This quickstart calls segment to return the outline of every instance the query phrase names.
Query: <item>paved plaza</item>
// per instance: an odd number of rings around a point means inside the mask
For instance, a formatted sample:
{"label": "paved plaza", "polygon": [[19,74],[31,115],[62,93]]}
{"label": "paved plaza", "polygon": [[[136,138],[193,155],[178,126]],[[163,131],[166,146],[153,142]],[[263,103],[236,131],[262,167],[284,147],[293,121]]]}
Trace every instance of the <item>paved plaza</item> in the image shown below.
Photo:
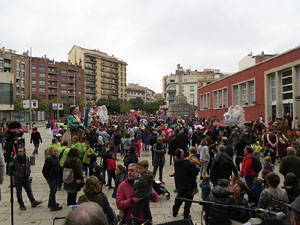
{"label": "paved plaza", "polygon": [[[25,191],[23,189],[23,199],[27,208],[27,211],[21,211],[17,202],[15,191],[14,188],[14,225],[23,225],[28,224],[41,225],[52,224],[55,217],[66,216],[71,209],[66,204],[67,194],[66,190],[58,191],[56,195],[57,202],[63,206],[63,210],[56,212],[51,212],[49,208],[47,207],[49,194],[49,187],[42,174],[42,169],[44,162],[44,150],[50,144],[52,137],[43,126],[39,130],[43,139],[43,143],[40,145],[39,152],[35,159],[35,165],[31,167],[31,176],[33,177],[32,188],[35,199],[43,201],[42,205],[32,209]],[[165,181],[167,189],[171,192],[171,199],[167,200],[164,196],[160,196],[159,202],[151,203],[151,210],[154,224],[176,220],[183,219],[182,213],[184,208],[182,207],[177,217],[173,219],[172,212],[172,206],[174,202],[175,194],[173,191],[175,187],[174,184],[174,178],[168,175],[173,172],[173,166],[169,165],[168,156],[166,155],[167,159],[165,163],[163,180]],[[0,186],[2,194],[2,199],[0,203],[0,225],[7,225],[11,224],[10,203],[10,190],[9,186],[10,182],[9,176],[6,176],[4,184]],[[191,215],[194,221],[200,220],[201,208],[198,204],[192,204]],[[110,204],[118,215],[118,210],[116,206],[115,199],[111,198],[113,190],[109,190],[107,187],[103,187],[103,192],[107,194]],[[26,147],[27,155],[31,155],[33,150],[33,144],[30,144],[30,133],[26,133],[24,136],[26,140]],[[142,155],[141,159],[147,159],[151,163],[151,153],[142,151]],[[65,220],[57,220],[54,224],[63,224]],[[199,192],[194,199],[198,201],[201,197]],[[82,191],[78,193],[78,196],[84,195]],[[123,164],[122,160],[117,162],[118,163]],[[158,172],[155,178],[158,179]]]}
{"label": "paved plaza", "polygon": [[[51,212],[49,208],[47,207],[49,194],[49,188],[47,183],[42,174],[42,169],[44,162],[44,151],[50,143],[52,138],[44,127],[40,127],[39,130],[43,139],[43,143],[40,145],[39,152],[35,159],[35,165],[31,167],[31,176],[33,177],[32,188],[35,199],[43,201],[41,205],[35,208],[32,208],[25,191],[23,189],[23,199],[27,208],[27,211],[21,211],[17,202],[15,190],[14,191],[14,225],[21,225],[30,224],[41,225],[52,224],[55,217],[62,217],[67,215],[72,210],[66,205],[67,193],[65,190],[57,191],[56,198],[57,202],[63,206],[63,210],[55,212]],[[174,203],[174,199],[176,195],[173,190],[175,189],[174,182],[174,178],[168,175],[173,173],[173,166],[169,165],[169,156],[166,154],[166,163],[164,169],[163,179],[166,184],[166,187],[172,195],[169,201],[164,196],[160,196],[160,201],[155,203],[151,202],[151,210],[154,224],[183,219],[182,212],[183,214],[183,207],[181,207],[178,216],[174,218],[172,215],[172,206]],[[2,199],[0,203],[0,225],[7,225],[11,224],[11,216],[10,212],[11,208],[10,201],[10,187],[9,189],[10,181],[9,176],[6,176],[4,184],[0,186],[1,190]],[[193,203],[191,209],[191,214],[193,222],[199,222],[202,208],[199,204]],[[102,191],[108,196],[110,204],[117,214],[119,212],[116,206],[115,199],[111,197],[113,191],[104,186]],[[26,140],[27,155],[31,155],[33,151],[33,144],[30,144],[30,133],[26,133],[24,136]],[[142,151],[141,159],[147,159],[151,163],[151,153]],[[194,200],[201,200],[201,192],[199,189],[199,193],[194,198]],[[56,220],[55,224],[64,224],[64,219],[60,220]],[[83,191],[80,191],[77,197],[83,195]],[[276,165],[275,172],[278,172],[278,165]],[[122,160],[117,162],[118,163],[123,164]],[[198,175],[197,180],[199,186],[199,177]],[[281,174],[281,185],[283,181]],[[155,178],[158,179],[158,172]],[[149,169],[152,170],[152,165]],[[118,157],[120,159],[119,154]]]}

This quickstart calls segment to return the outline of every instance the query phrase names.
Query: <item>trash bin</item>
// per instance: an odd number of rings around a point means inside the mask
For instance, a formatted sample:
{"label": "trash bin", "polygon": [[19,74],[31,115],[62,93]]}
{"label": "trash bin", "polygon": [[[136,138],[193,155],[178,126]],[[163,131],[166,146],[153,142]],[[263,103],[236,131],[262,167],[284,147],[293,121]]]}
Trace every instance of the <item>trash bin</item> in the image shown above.
{"label": "trash bin", "polygon": [[30,163],[31,167],[33,165],[35,165],[35,156],[33,155],[31,156],[30,157]]}

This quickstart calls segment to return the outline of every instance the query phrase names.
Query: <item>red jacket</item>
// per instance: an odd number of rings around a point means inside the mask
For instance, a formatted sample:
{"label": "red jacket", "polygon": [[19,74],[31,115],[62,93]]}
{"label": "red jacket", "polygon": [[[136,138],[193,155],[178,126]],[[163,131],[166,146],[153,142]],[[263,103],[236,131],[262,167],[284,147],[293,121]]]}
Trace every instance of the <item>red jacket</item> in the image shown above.
{"label": "red jacket", "polygon": [[249,153],[245,155],[242,162],[242,168],[241,175],[244,176],[250,176],[248,175],[254,176],[258,176],[258,174],[252,167],[252,160],[253,162],[251,155],[252,157],[253,153]]}
{"label": "red jacket", "polygon": [[[117,191],[116,200],[117,207],[122,213],[122,219],[127,209],[129,206],[129,209],[126,217],[126,221],[129,221],[131,215],[135,216],[136,208],[137,204],[135,203],[131,200],[134,196],[134,184],[127,181],[129,180],[127,179],[121,183],[118,187]],[[160,201],[159,200],[159,197],[157,193],[152,188],[152,197],[151,201],[156,202]],[[145,218],[143,212],[142,215],[140,219],[142,220]]]}
{"label": "red jacket", "polygon": [[107,164],[107,169],[110,171],[114,171],[116,168],[116,163],[114,159],[108,158],[107,160],[106,158]]}

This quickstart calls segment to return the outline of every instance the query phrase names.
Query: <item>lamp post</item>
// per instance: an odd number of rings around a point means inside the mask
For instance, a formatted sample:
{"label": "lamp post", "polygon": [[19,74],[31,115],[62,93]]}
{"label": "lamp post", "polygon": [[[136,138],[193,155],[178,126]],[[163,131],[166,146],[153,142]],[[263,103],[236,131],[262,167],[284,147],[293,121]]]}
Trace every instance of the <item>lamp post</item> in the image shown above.
{"label": "lamp post", "polygon": [[30,78],[29,82],[30,86],[29,84],[30,88],[28,89],[30,90],[29,109],[30,110],[29,115],[29,124],[31,128],[32,118],[32,107],[31,103],[32,99],[32,48],[30,48],[30,62],[29,64],[30,68],[30,72],[29,77],[30,75],[29,79]]}

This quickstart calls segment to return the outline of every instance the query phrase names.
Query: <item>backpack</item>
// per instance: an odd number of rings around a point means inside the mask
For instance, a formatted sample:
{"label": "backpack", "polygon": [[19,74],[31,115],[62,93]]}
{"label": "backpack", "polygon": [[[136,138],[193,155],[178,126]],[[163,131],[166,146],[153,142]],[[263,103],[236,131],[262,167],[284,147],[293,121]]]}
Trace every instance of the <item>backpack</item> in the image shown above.
{"label": "backpack", "polygon": [[262,170],[262,166],[260,161],[259,158],[258,158],[254,156],[250,156],[252,159],[252,168],[258,173]]}
{"label": "backpack", "polygon": [[73,183],[74,181],[74,176],[73,169],[71,168],[64,168],[63,171],[63,175],[62,179],[64,183],[69,184]]}

